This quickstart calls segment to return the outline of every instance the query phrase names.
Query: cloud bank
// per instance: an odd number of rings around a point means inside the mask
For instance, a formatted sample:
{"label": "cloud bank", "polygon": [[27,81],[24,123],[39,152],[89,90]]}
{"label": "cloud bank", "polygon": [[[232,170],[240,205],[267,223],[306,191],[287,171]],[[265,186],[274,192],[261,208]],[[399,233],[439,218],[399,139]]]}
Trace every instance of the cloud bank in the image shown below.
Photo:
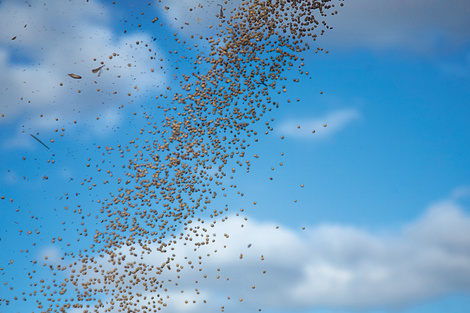
{"label": "cloud bank", "polygon": [[[289,311],[323,308],[359,310],[381,309],[390,310],[405,308],[429,299],[454,293],[470,293],[470,214],[454,200],[448,199],[430,206],[421,217],[393,231],[372,232],[354,226],[327,224],[307,226],[305,230],[295,230],[276,223],[264,222],[233,216],[224,222],[218,222],[213,227],[200,223],[191,224],[192,229],[206,228],[208,236],[216,238],[216,242],[194,249],[193,241],[184,246],[181,240],[168,252],[176,257],[172,264],[178,263],[184,267],[180,272],[170,271],[158,278],[177,284],[168,287],[167,312],[205,312],[219,309],[222,305],[227,311],[248,312],[259,309]],[[143,256],[146,263],[158,265],[165,261],[168,255],[151,254]],[[133,291],[140,292],[137,286]],[[126,260],[133,261],[131,256]],[[141,291],[146,296],[152,296]]]}
{"label": "cloud bank", "polygon": [[320,39],[329,47],[369,48],[375,50],[385,50],[390,49],[404,51],[410,51],[420,54],[436,54],[461,48],[470,43],[470,21],[468,17],[470,13],[470,2],[463,0],[449,0],[445,2],[434,0],[415,0],[411,1],[403,0],[390,1],[384,0],[357,0],[353,1],[344,1],[345,5],[338,10],[340,15],[332,17],[329,24],[335,28]]}
{"label": "cloud bank", "polygon": [[329,112],[322,117],[314,118],[303,118],[283,120],[277,128],[277,132],[281,135],[288,136],[285,138],[303,139],[301,140],[310,139],[323,139],[328,138],[343,130],[355,121],[361,118],[360,112],[355,109],[349,108],[351,109],[340,109]]}
{"label": "cloud bank", "polygon": [[[152,91],[155,95],[166,79],[160,68],[163,63],[150,60],[150,55],[160,59],[160,49],[146,33],[117,36],[112,28],[111,10],[95,2],[50,0],[45,3],[13,1],[0,2],[0,76],[1,95],[0,111],[5,117],[0,119],[0,125],[14,124],[15,128],[22,124],[24,129],[33,129],[37,131],[57,127],[57,121],[94,119],[101,114],[111,118],[110,123],[120,120],[112,116],[119,105],[128,103],[135,94]],[[99,67],[102,61],[105,65],[101,74],[92,73],[92,69]],[[80,75],[83,79],[73,79],[67,75],[71,73]],[[146,43],[153,42],[146,47],[136,43],[141,42]]]}

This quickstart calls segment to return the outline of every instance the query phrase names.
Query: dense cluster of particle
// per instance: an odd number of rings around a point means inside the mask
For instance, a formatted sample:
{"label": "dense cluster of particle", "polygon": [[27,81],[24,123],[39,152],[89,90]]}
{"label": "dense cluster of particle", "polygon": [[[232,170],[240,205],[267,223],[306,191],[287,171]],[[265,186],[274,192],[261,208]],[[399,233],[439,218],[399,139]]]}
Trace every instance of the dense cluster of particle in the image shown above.
{"label": "dense cluster of particle", "polygon": [[[42,263],[54,273],[70,273],[62,282],[52,279],[48,287],[43,280],[30,286],[37,289],[30,297],[40,294],[48,296],[47,304],[38,300],[38,310],[50,312],[66,312],[72,308],[96,312],[117,310],[123,312],[156,312],[165,308],[169,289],[179,284],[163,274],[170,272],[179,273],[184,266],[201,273],[205,257],[199,254],[199,248],[215,243],[215,234],[209,231],[218,222],[225,222],[228,207],[214,209],[210,202],[237,185],[227,183],[239,170],[250,171],[250,163],[246,151],[252,142],[256,142],[260,125],[265,125],[265,135],[274,129],[270,126],[269,112],[281,105],[275,99],[276,95],[286,92],[284,72],[299,64],[299,74],[304,75],[302,59],[297,54],[310,49],[309,45],[330,28],[322,19],[335,7],[331,0],[300,1],[278,0],[247,0],[234,7],[227,1],[217,6],[218,25],[208,27],[215,30],[215,34],[207,37],[195,34],[190,38],[199,42],[192,49],[200,52],[195,57],[178,54],[187,64],[191,64],[192,70],[173,77],[180,82],[176,92],[167,86],[167,92],[156,96],[156,107],[148,108],[144,114],[145,124],[141,125],[138,136],[125,145],[98,147],[104,156],[119,153],[124,163],[116,165],[125,169],[125,177],[114,177],[112,169],[105,170],[97,163],[98,175],[105,175],[104,185],[113,179],[119,187],[107,196],[96,200],[99,205],[99,214],[92,210],[102,224],[92,230],[83,223],[78,236],[92,238],[93,243],[88,250],[65,254],[60,264]],[[179,264],[175,248],[177,244],[194,246],[192,258],[184,257],[187,264]],[[106,65],[102,62],[90,71],[99,78]],[[163,261],[158,266],[147,261],[148,256],[157,254]],[[98,186],[91,177],[81,183],[90,190]],[[76,212],[87,219],[87,209],[79,207]],[[69,73],[71,79],[83,79],[79,74]],[[2,305],[8,305],[11,299],[0,299]],[[61,237],[53,237],[52,243],[62,242]],[[49,150],[37,136],[30,135]],[[170,12],[173,8],[164,5],[164,11]],[[244,261],[244,254],[240,252],[238,258]],[[174,40],[181,44],[176,32]],[[201,274],[201,279],[207,279],[207,274]],[[137,40],[136,45],[147,45]]]}

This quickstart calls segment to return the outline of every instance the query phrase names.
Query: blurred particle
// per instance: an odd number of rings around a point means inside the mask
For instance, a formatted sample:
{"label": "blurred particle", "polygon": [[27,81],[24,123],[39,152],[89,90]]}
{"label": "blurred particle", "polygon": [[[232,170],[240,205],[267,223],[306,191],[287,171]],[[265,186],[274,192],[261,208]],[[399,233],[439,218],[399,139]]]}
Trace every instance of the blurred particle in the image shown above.
{"label": "blurred particle", "polygon": [[80,79],[83,78],[79,75],[76,75],[76,74],[71,73],[67,75],[70,76],[72,78],[76,79]]}
{"label": "blurred particle", "polygon": [[45,147],[48,149],[51,149],[46,145],[39,139],[35,136],[31,134],[30,135]]}

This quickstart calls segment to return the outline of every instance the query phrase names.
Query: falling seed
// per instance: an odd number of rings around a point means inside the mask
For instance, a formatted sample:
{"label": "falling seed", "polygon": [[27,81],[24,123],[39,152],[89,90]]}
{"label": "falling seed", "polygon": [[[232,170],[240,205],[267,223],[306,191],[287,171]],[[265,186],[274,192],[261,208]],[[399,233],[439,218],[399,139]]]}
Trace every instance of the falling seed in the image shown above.
{"label": "falling seed", "polygon": [[220,18],[224,18],[225,17],[223,11],[223,6],[221,4],[217,4],[219,7],[220,5],[220,11],[219,16]]}
{"label": "falling seed", "polygon": [[96,74],[97,73],[99,74],[96,76],[100,77],[102,70],[102,68],[105,66],[103,65],[97,68],[93,69],[92,68],[92,73]]}
{"label": "falling seed", "polygon": [[75,79],[81,79],[82,77],[78,75],[72,73],[67,75]]}
{"label": "falling seed", "polygon": [[[233,12],[242,23],[232,23],[232,15],[227,24],[209,25],[222,31],[216,33],[217,38],[200,36],[198,42],[200,46],[208,44],[212,55],[191,59],[197,71],[210,65],[214,70],[208,73],[178,73],[178,61],[160,58],[163,75],[170,69],[175,70],[175,80],[181,79],[179,89],[175,91],[173,85],[167,87],[167,93],[154,97],[172,105],[157,103],[163,114],[143,113],[147,124],[139,129],[140,137],[112,147],[94,146],[104,157],[99,160],[90,157],[83,167],[87,170],[93,169],[106,176],[99,183],[112,185],[114,167],[126,169],[126,175],[117,178],[117,186],[110,196],[91,200],[98,202],[96,215],[88,211],[88,217],[96,217],[107,231],[94,233],[95,242],[108,248],[100,250],[93,245],[73,256],[75,264],[55,264],[41,263],[52,270],[54,275],[65,276],[62,286],[53,279],[50,287],[43,281],[37,284],[41,294],[47,296],[43,290],[52,289],[48,305],[51,311],[54,305],[57,311],[64,311],[70,307],[100,307],[109,311],[112,302],[121,311],[158,311],[165,308],[169,287],[178,286],[178,280],[158,281],[168,271],[180,278],[181,270],[185,266],[203,271],[203,258],[197,254],[201,247],[216,242],[206,231],[228,209],[209,211],[211,198],[217,199],[216,188],[227,188],[222,183],[226,169],[234,175],[229,179],[235,179],[237,165],[250,169],[250,162],[244,152],[257,138],[250,142],[248,138],[257,135],[250,123],[260,123],[260,117],[273,109],[269,106],[277,100],[266,95],[274,90],[287,92],[287,87],[276,85],[287,78],[281,76],[287,65],[297,60],[295,53],[303,50],[300,43],[292,42],[293,34],[299,33],[300,37],[312,37],[315,20],[302,18],[328,9],[327,1],[295,1],[279,0],[280,7],[272,7],[258,1],[242,5]],[[282,42],[281,51],[287,42],[293,54],[280,54],[276,64],[257,51],[265,51],[265,44],[273,35]],[[137,262],[128,259],[138,256],[134,250],[169,256],[161,265],[149,264],[143,257]],[[77,223],[78,241],[93,232],[86,230],[86,209],[74,205],[64,209],[83,215],[81,225]],[[175,245],[180,242],[193,248],[194,253],[182,264]],[[97,187],[96,177],[88,177],[79,182],[87,191]],[[129,162],[113,164],[105,155],[118,152],[121,158],[129,158]],[[258,69],[253,77],[241,70],[246,61]],[[57,292],[70,294],[79,283],[84,287],[70,297],[51,297]],[[105,304],[95,300],[95,296],[105,293],[111,300]],[[130,58],[122,63],[136,68],[141,64]],[[213,222],[198,216],[199,210],[208,212]],[[134,41],[139,48],[151,48],[144,40]],[[189,60],[181,51],[173,50],[170,54]],[[153,291],[143,298],[139,292],[145,288]],[[104,65],[91,70],[100,77]],[[218,171],[216,166],[228,164],[230,158],[238,163],[225,167],[221,166]],[[78,196],[79,192],[63,195],[63,199]],[[219,18],[225,18],[223,5],[219,4],[220,8]],[[62,237],[52,237],[52,243],[64,241]],[[262,131],[267,134],[274,129],[266,122],[267,130]],[[128,89],[121,89],[120,95],[131,94]],[[284,15],[286,3],[292,15]],[[68,74],[73,79],[82,79],[78,74]],[[247,48],[254,53],[245,60]],[[37,311],[46,311],[41,302]],[[180,43],[179,34],[175,32],[175,40]],[[277,51],[279,43],[273,42],[273,48]],[[300,26],[296,21],[299,17],[304,21]],[[137,119],[139,114],[137,110],[132,117]],[[62,221],[65,227],[71,221]],[[157,61],[155,54],[149,58]],[[118,55],[113,52],[109,59]],[[71,247],[69,242],[62,248]],[[183,229],[178,236],[180,224]],[[248,82],[243,87],[240,82]],[[46,162],[53,164],[52,158]],[[229,187],[237,188],[233,183]],[[136,28],[142,25],[135,23]]]}

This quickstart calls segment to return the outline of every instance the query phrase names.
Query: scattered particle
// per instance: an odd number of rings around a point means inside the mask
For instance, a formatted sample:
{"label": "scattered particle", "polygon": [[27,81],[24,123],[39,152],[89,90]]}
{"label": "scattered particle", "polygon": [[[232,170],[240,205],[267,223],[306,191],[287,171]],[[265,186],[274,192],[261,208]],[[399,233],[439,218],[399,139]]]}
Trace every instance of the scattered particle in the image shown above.
{"label": "scattered particle", "polygon": [[48,149],[51,149],[46,145],[40,140],[35,136],[31,134],[30,135],[45,147]]}
{"label": "scattered particle", "polygon": [[72,73],[67,75],[75,79],[81,79],[82,77],[78,75]]}

